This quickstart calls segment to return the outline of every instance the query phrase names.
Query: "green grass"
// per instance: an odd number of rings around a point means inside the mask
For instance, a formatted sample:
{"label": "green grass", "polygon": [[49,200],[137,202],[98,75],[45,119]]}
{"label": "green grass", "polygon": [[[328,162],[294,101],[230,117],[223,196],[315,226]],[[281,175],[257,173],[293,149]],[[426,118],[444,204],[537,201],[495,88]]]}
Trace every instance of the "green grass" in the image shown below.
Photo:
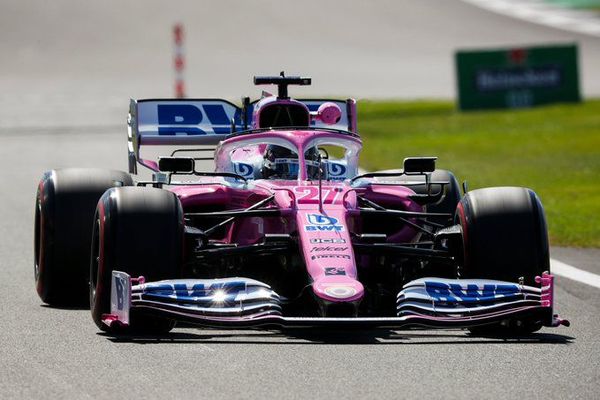
{"label": "green grass", "polygon": [[583,9],[593,9],[597,10],[600,9],[600,0],[546,0],[547,2],[552,3],[566,7],[576,8]]}
{"label": "green grass", "polygon": [[564,104],[528,109],[461,113],[456,111],[453,103],[438,101],[394,102],[377,102],[363,101],[358,104],[359,127],[364,143],[361,165],[368,170],[391,168],[401,168],[403,157],[438,155],[438,167],[453,171],[460,181],[467,180],[471,189],[493,186],[523,186],[531,188],[539,195],[544,205],[548,221],[551,243],[555,245],[590,247],[600,247],[600,99],[577,104]]}

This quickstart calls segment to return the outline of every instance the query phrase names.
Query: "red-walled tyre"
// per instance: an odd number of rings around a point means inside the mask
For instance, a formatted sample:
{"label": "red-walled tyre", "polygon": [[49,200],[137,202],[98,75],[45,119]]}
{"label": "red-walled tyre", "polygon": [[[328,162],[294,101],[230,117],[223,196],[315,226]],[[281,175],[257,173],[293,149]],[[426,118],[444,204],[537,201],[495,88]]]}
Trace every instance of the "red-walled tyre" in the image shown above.
{"label": "red-walled tyre", "polygon": [[[183,213],[180,202],[175,194],[166,190],[142,187],[113,188],[104,194],[98,203],[94,224],[90,265],[90,303],[93,320],[101,330],[110,331],[109,327],[102,322],[102,315],[110,312],[111,278],[113,270],[123,271],[134,277],[143,276],[149,281],[179,278],[183,255],[184,226]],[[133,310],[130,316],[130,330],[140,333],[166,333],[174,327],[174,321]]]}
{"label": "red-walled tyre", "polygon": [[99,199],[106,190],[115,186],[131,186],[133,182],[129,174],[119,171],[95,169],[70,168],[49,171],[45,173],[39,184],[36,197],[34,236],[34,273],[36,288],[42,301],[51,305],[72,306],[86,305],[88,300],[89,263],[92,228],[96,206]]}
{"label": "red-walled tyre", "polygon": [[[538,196],[530,189],[515,187],[497,187],[474,190],[467,193],[458,205],[456,216],[462,228],[464,255],[462,262],[461,278],[475,278],[499,280],[511,282],[523,281],[525,285],[536,286],[535,277],[550,269],[548,237],[544,211]],[[472,330],[481,333],[529,333],[538,330],[542,325],[541,321],[507,321],[502,325],[496,325]]]}

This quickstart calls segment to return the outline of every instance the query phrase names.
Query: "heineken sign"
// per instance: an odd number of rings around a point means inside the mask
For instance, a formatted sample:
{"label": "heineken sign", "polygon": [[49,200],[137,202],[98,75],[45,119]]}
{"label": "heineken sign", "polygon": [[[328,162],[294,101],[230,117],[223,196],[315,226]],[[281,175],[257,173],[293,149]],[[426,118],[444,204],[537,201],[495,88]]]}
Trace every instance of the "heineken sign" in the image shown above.
{"label": "heineken sign", "polygon": [[561,68],[557,66],[551,67],[522,69],[524,68],[502,69],[484,69],[476,71],[476,84],[478,92],[486,92],[504,90],[512,90],[540,88],[555,88],[560,87],[562,74]]}
{"label": "heineken sign", "polygon": [[573,45],[494,50],[472,51],[460,51],[456,53],[456,66],[459,96],[459,106],[461,110],[527,107],[556,102],[580,102],[579,81],[577,59],[577,47]]}

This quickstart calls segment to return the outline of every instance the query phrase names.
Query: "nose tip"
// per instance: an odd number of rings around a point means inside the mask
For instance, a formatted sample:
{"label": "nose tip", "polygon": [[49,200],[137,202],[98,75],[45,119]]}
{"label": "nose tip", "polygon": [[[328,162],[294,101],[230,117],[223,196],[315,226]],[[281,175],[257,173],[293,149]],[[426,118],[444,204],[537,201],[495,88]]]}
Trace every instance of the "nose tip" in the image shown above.
{"label": "nose tip", "polygon": [[324,276],[318,279],[313,283],[312,287],[315,294],[318,298],[331,302],[353,302],[361,299],[364,295],[364,288],[362,284],[355,279],[342,275],[336,275],[334,276]]}

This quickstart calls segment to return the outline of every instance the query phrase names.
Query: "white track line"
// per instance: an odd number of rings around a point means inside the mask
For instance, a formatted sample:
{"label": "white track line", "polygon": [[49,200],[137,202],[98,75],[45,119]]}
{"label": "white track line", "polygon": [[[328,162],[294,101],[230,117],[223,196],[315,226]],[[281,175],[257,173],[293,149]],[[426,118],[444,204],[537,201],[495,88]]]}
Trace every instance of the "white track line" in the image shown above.
{"label": "white track line", "polygon": [[600,275],[585,271],[564,263],[554,259],[550,259],[551,267],[551,273],[557,275],[579,282],[598,288],[600,288]]}
{"label": "white track line", "polygon": [[463,0],[463,1],[484,9],[501,14],[535,23],[569,31],[593,36],[600,37],[600,16],[597,12],[571,9],[567,9],[547,3],[541,0]]}

